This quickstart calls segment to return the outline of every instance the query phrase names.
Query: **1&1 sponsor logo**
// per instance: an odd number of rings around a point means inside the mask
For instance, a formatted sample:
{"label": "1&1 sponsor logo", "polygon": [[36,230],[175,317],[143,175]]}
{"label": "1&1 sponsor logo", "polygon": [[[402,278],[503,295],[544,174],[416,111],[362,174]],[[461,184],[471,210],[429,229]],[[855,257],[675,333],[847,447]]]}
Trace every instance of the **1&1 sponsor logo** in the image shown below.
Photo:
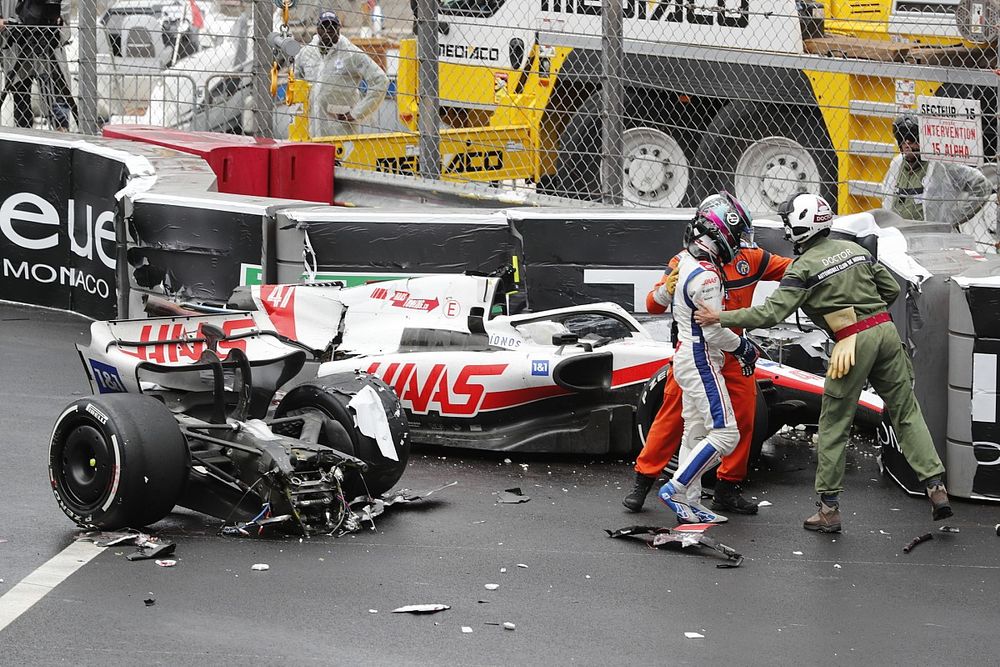
{"label": "1&1 sponsor logo", "polygon": [[531,360],[531,376],[549,376],[549,360]]}
{"label": "1&1 sponsor logo", "polygon": [[89,362],[100,394],[113,393],[123,393],[127,391],[116,367],[91,359]]}

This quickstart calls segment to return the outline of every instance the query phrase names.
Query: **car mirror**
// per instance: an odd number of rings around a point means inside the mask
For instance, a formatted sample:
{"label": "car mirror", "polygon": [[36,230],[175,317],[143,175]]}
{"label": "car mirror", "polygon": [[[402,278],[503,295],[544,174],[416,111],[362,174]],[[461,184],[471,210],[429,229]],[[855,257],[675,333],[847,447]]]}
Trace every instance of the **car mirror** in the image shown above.
{"label": "car mirror", "polygon": [[570,333],[557,333],[552,336],[552,344],[557,346],[577,344],[579,338],[576,334]]}
{"label": "car mirror", "polygon": [[484,321],[484,309],[481,307],[474,307],[470,309],[470,313],[467,319],[467,326],[471,334],[485,334],[486,332]]}

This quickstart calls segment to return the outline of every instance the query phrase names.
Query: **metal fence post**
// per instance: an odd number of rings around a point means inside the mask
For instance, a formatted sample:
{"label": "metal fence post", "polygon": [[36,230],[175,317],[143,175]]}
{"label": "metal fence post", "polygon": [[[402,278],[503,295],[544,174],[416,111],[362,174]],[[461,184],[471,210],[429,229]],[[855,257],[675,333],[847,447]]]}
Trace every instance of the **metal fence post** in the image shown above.
{"label": "metal fence post", "polygon": [[438,0],[417,0],[418,113],[418,120],[420,175],[431,180],[440,178],[439,83],[438,58]]}
{"label": "metal fence post", "polygon": [[624,60],[623,37],[623,5],[621,0],[602,0],[602,47],[601,56],[602,74],[601,91],[602,110],[601,114],[602,128],[601,194],[604,204],[622,205],[623,177],[623,81],[622,76]]}
{"label": "metal fence post", "polygon": [[272,22],[273,3],[269,0],[253,0],[253,45],[251,94],[254,128],[254,135],[270,138],[274,136],[274,125],[273,102],[270,92],[270,80],[273,55],[271,47],[267,44],[266,39],[273,29]]}
{"label": "metal fence post", "polygon": [[81,0],[78,9],[78,28],[76,37],[79,41],[78,64],[78,94],[77,107],[78,111],[77,124],[79,132],[90,135],[95,135],[99,132],[98,115],[97,41],[97,11],[96,0]]}

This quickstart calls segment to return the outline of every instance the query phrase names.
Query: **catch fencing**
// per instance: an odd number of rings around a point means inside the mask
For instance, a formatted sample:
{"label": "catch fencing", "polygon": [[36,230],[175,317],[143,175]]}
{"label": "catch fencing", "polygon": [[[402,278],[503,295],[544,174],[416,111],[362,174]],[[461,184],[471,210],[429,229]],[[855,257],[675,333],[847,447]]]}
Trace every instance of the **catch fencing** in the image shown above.
{"label": "catch fencing", "polygon": [[[443,0],[382,0],[291,3],[229,0],[64,0],[60,25],[27,26],[8,21],[4,35],[4,98],[0,122],[96,133],[106,124],[141,124],[333,143],[342,166],[642,207],[689,207],[721,188],[732,191],[758,213],[771,212],[800,190],[821,194],[842,214],[886,206],[908,217],[944,222],[974,238],[982,251],[993,251],[997,240],[997,43],[999,0],[848,0]],[[338,13],[341,34],[368,57],[362,61],[316,43],[317,18],[328,9]],[[915,113],[915,125],[902,133],[918,140],[922,159],[912,165],[902,157],[892,122],[904,112]],[[3,0],[5,18],[15,18],[11,0]],[[26,105],[25,80],[34,92]]]}

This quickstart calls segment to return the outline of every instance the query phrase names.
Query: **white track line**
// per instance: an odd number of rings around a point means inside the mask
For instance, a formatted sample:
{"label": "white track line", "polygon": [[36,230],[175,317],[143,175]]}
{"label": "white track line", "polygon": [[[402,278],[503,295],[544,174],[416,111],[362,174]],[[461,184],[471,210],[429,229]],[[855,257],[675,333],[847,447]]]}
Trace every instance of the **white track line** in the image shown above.
{"label": "white track line", "polygon": [[61,552],[23,579],[0,598],[0,631],[4,630],[7,626],[28,610],[61,583],[88,562],[105,550],[88,541],[74,541]]}

